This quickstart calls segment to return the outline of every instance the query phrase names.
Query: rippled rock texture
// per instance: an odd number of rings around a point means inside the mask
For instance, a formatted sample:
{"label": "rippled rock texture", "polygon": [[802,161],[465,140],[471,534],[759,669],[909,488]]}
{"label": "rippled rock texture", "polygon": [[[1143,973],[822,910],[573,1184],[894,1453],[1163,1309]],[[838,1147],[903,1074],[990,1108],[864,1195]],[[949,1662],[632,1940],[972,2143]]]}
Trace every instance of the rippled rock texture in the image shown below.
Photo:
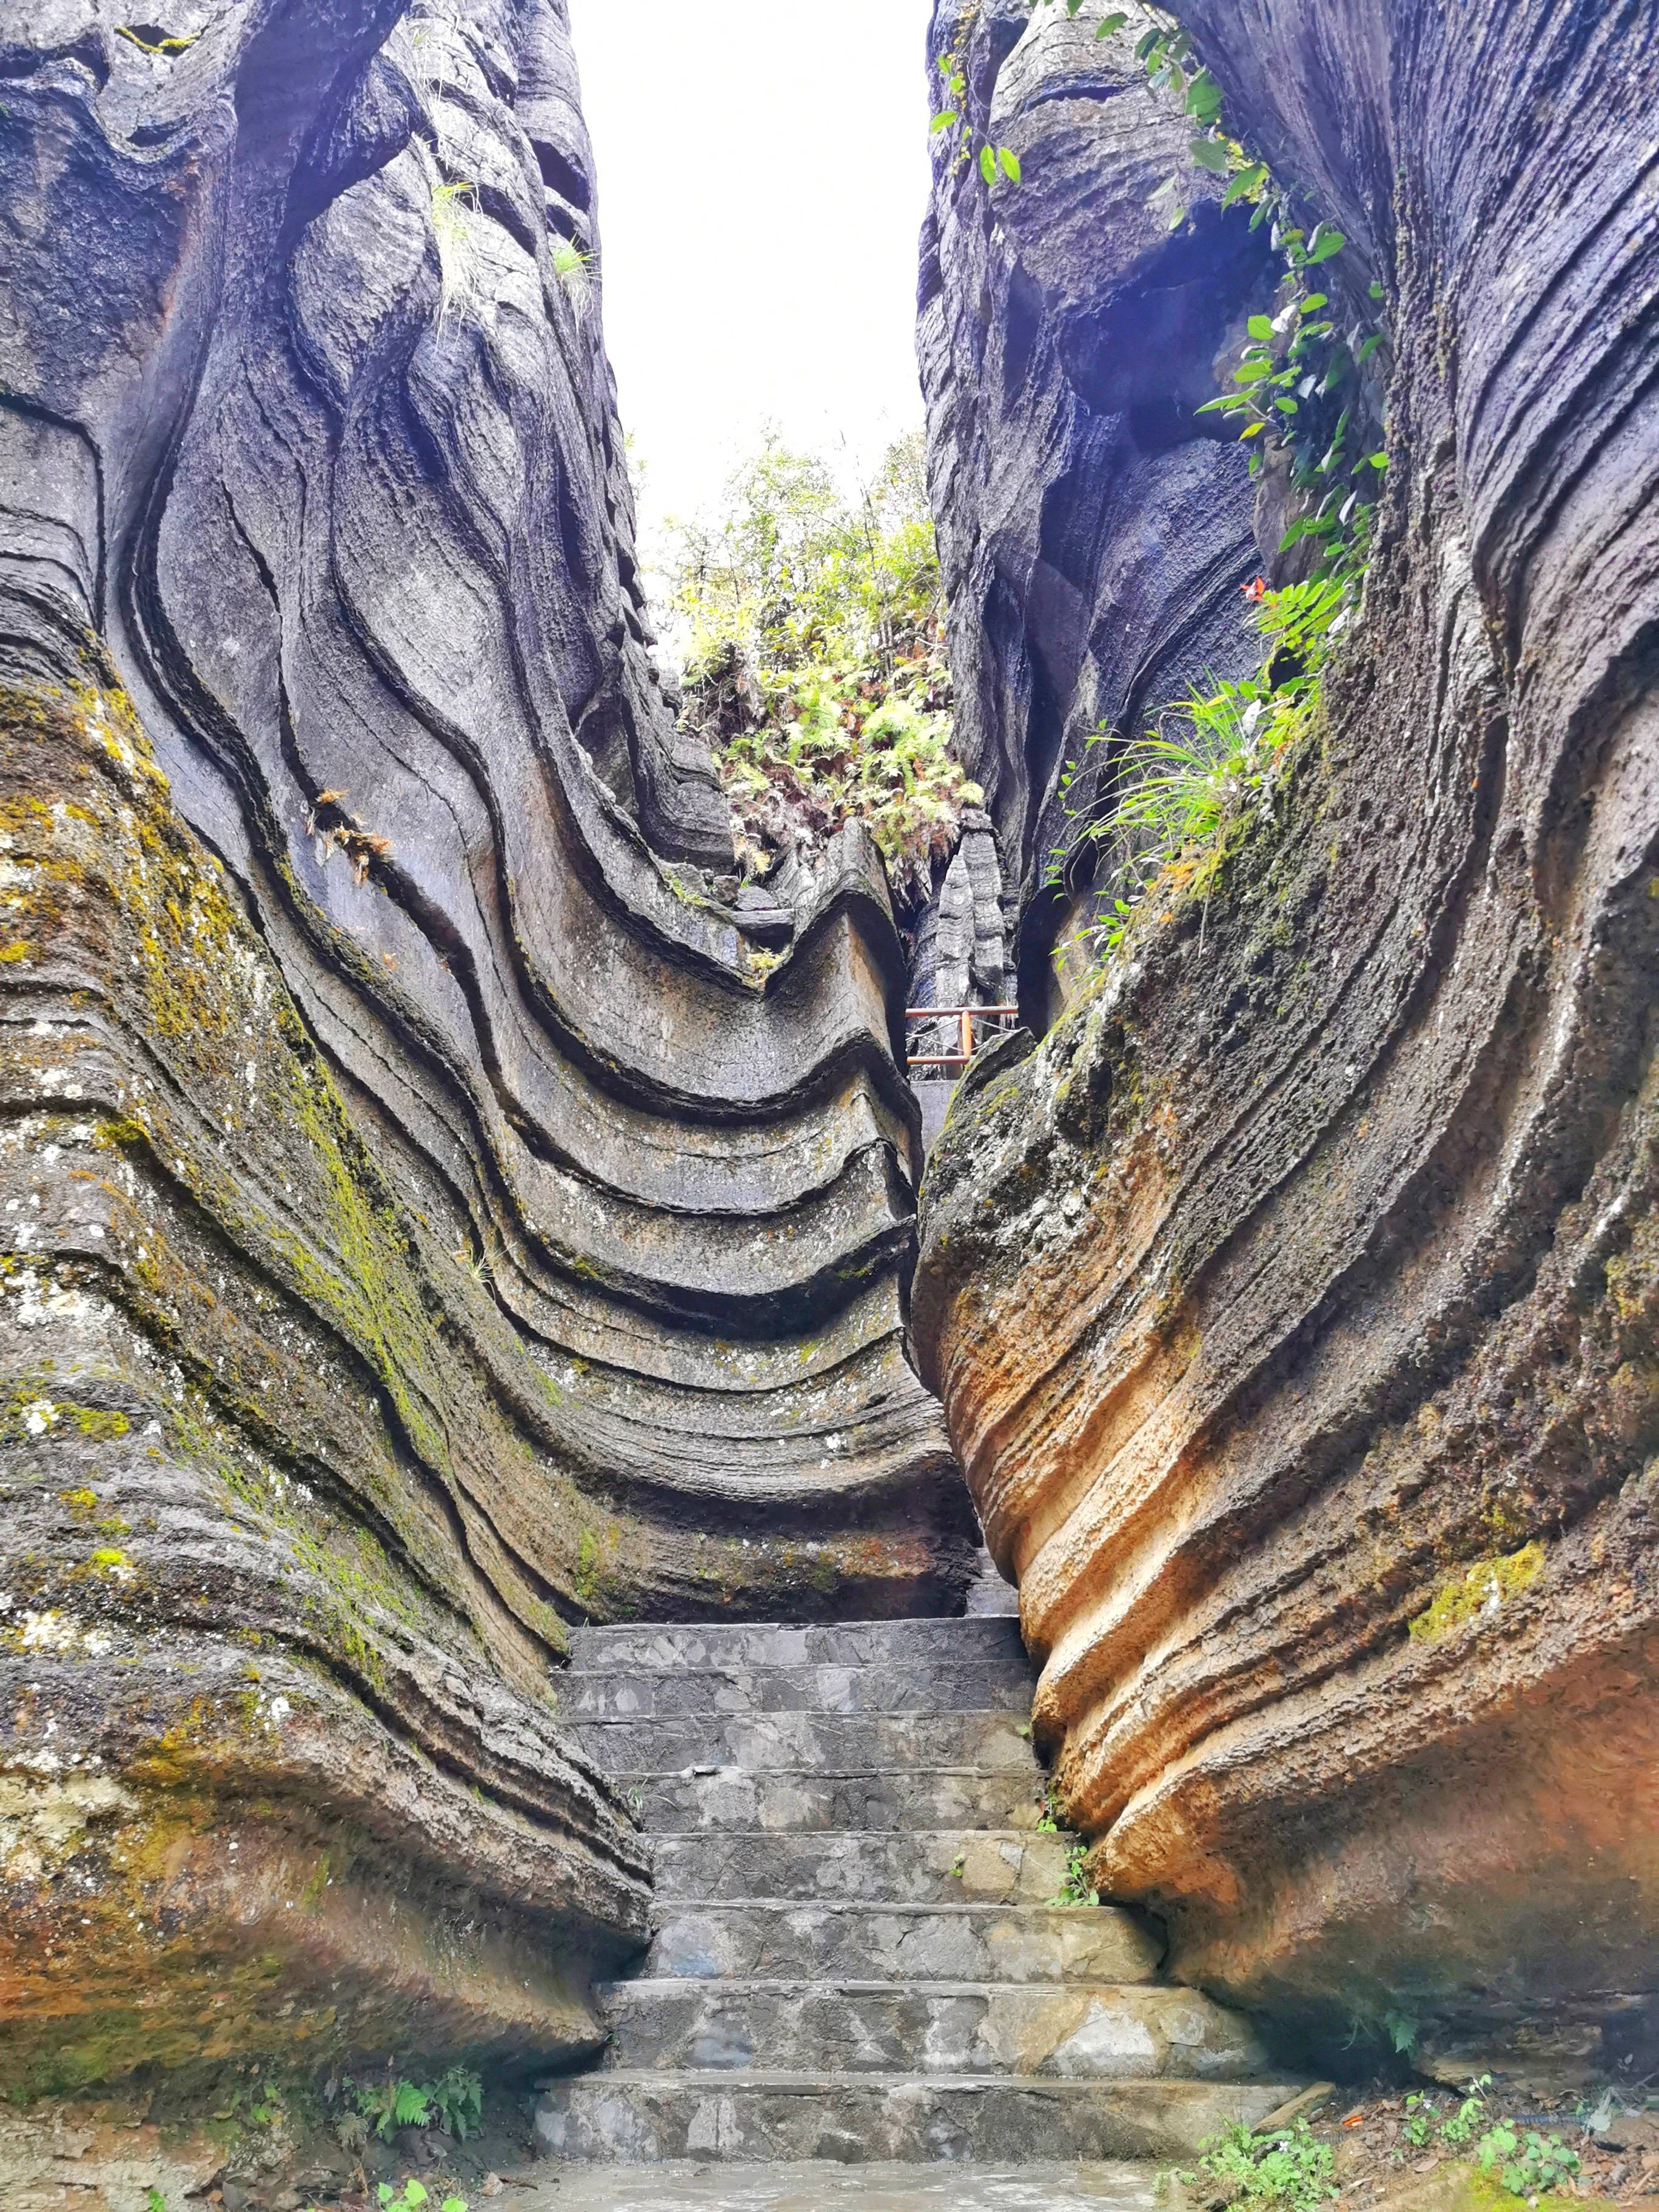
{"label": "rippled rock texture", "polygon": [[[987,191],[975,163],[961,161],[951,136],[936,140],[934,195],[923,236],[919,349],[929,418],[929,469],[948,597],[958,750],[994,818],[1004,880],[1021,894],[1011,941],[1025,1000],[1046,1008],[1064,993],[1048,957],[1087,894],[1076,865],[1052,887],[1053,860],[1099,791],[1108,755],[1088,742],[1097,730],[1137,734],[1152,713],[1211,670],[1241,674],[1254,659],[1239,588],[1260,571],[1250,481],[1234,432],[1196,410],[1228,381],[1249,313],[1267,305],[1274,283],[1263,234],[1250,235],[1248,208],[1220,209],[1224,184],[1192,164],[1180,112],[1150,90],[1127,39],[1098,41],[1093,1],[1073,17],[1055,0],[1032,12],[1021,0],[938,0],[929,57],[960,62],[967,78],[966,112],[992,139],[1019,154],[1024,182]],[[1149,198],[1170,174],[1180,173],[1192,219],[1176,233]]]}
{"label": "rippled rock texture", "polygon": [[[1206,912],[1174,904],[1035,1049],[1003,1046],[970,1079],[930,1167],[914,1332],[1044,1670],[1036,1711],[1103,1889],[1167,1917],[1175,1970],[1341,2052],[1402,2044],[1448,2075],[1487,2062],[1558,2081],[1605,2064],[1650,2072],[1659,2037],[1659,155],[1641,99],[1659,70],[1659,19],[1639,4],[1192,0],[1183,12],[1242,131],[1351,240],[1335,264],[1349,313],[1380,280],[1394,336],[1389,494],[1364,609],[1279,815],[1236,833]],[[1164,508],[1063,417],[1036,481],[1014,427],[988,444],[1009,472],[1006,511],[1026,532],[1067,475],[1121,502],[1125,629],[1144,624],[1129,556],[1164,544]],[[1100,320],[1097,377],[1181,382],[1201,366]],[[1146,170],[1117,94],[1079,123],[1132,202]],[[964,298],[981,244],[945,194],[938,299]],[[1053,188],[1041,139],[1026,154],[1027,198],[998,187],[994,212],[1014,234]],[[934,466],[972,537],[984,514],[947,422]],[[1055,212],[1048,232],[1085,303],[1107,289]],[[988,375],[1018,334],[1012,294],[993,291]],[[1016,720],[1006,757],[1039,790],[1048,757]],[[1209,532],[1218,553],[1238,539],[1231,494]],[[1226,456],[1195,444],[1194,461],[1225,485]]]}
{"label": "rippled rock texture", "polygon": [[468,2050],[533,2063],[592,2045],[586,1974],[644,1930],[647,1862],[625,1814],[557,1731],[556,1668],[571,1619],[845,1615],[949,1608],[972,1571],[972,1518],[937,1413],[902,1358],[896,1288],[910,1249],[916,1111],[892,1054],[902,981],[874,852],[847,839],[793,908],[747,931],[725,902],[731,843],[708,759],[678,737],[650,659],[594,273],[593,188],[562,0],[179,0],[164,23],[131,23],[111,0],[0,0],[0,966],[3,1517],[0,1517],[0,2078],[64,2087],[154,2062]]}

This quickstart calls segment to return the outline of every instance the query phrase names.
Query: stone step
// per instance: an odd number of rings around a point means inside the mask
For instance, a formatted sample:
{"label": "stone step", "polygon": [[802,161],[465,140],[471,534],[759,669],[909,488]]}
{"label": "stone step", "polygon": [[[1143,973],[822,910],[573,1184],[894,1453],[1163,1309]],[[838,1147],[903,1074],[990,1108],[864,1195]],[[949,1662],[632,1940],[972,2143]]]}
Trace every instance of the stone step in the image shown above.
{"label": "stone step", "polygon": [[967,1595],[967,1613],[970,1616],[1012,1619],[1018,1624],[1019,1607],[1018,1592],[998,1575],[969,1586]]}
{"label": "stone step", "polygon": [[1244,2021],[1192,1990],[1153,1985],[1009,1986],[1000,1984],[732,1981],[713,1983],[662,1978],[612,1983],[604,1992],[612,2038],[601,2063],[605,2071],[750,2069],[761,2057],[769,2069],[888,2073],[918,2069],[927,2075],[995,2075],[1100,2081],[1158,2078],[1241,2081],[1269,2072],[1268,2057]]}
{"label": "stone step", "polygon": [[906,1667],[819,1666],[789,1668],[630,1670],[568,1675],[556,1688],[558,1715],[567,1722],[592,1719],[659,1719],[778,1713],[878,1714],[1012,1711],[1024,1720],[1030,1711],[1033,1687],[1029,1668],[954,1665],[947,1660],[931,1659]]}
{"label": "stone step", "polygon": [[515,2212],[1158,2212],[1158,2171],[1151,2165],[1097,2160],[988,2165],[961,2163],[849,2165],[823,2160],[730,2166],[684,2160],[642,2166],[560,2166],[554,2180],[541,2185],[520,2182],[512,2201]]}
{"label": "stone step", "polygon": [[1144,1981],[1156,1974],[1164,1952],[1161,1940],[1135,1915],[1111,1908],[1054,1908],[958,1903],[944,1905],[747,1900],[660,1907],[658,1930],[641,1971],[654,1978],[817,1980],[839,1977],[1042,1985]]}
{"label": "stone step", "polygon": [[972,1829],[823,1833],[708,1832],[653,1837],[657,1896],[665,1902],[770,1898],[790,1899],[855,1899],[881,1903],[972,1901],[1043,1905],[1054,1898],[1065,1877],[1069,1838],[1030,1832]]}
{"label": "stone step", "polygon": [[1236,2120],[1255,2124],[1297,2092],[1297,2084],[1268,2081],[1234,2083],[1170,2081],[1069,2081],[1004,2075],[599,2071],[550,2084],[538,2105],[535,2126],[540,2148],[549,2156],[580,2162],[647,2163],[688,2157],[751,2163],[824,2160],[842,2162],[975,2160],[1036,2163],[1067,2160],[1186,2158]]}
{"label": "stone step", "polygon": [[822,1770],[977,1768],[1030,1777],[1034,1788],[1041,1788],[1042,1774],[1030,1743],[1029,1725],[1012,1712],[967,1712],[878,1714],[782,1713],[653,1720],[592,1720],[572,1723],[570,1731],[605,1772],[618,1780],[690,1769],[741,1766],[757,1771],[810,1767]]}
{"label": "stone step", "polygon": [[1029,1684],[1034,1674],[1014,1618],[957,1618],[789,1626],[771,1624],[639,1625],[572,1629],[569,1632],[571,1662],[568,1680],[583,1673],[667,1669],[793,1668],[823,1665],[904,1667],[939,1658],[958,1667],[1006,1665],[1023,1668]]}
{"label": "stone step", "polygon": [[682,1773],[644,1778],[635,1784],[631,1799],[645,1826],[656,1832],[763,1830],[773,1832],[842,1830],[902,1830],[927,1826],[1032,1829],[1041,1818],[1043,1797],[1040,1778],[1027,1771],[987,1772],[975,1769],[848,1773],[788,1770],[769,1772],[728,1766],[707,1773]]}
{"label": "stone step", "polygon": [[986,1617],[790,1628],[740,1624],[577,1631],[561,1716],[596,1763],[620,1784],[653,1839],[658,1929],[640,1972],[603,1992],[612,2037],[595,2069],[547,2087],[536,2122],[543,2147],[570,2168],[710,2161],[709,2172],[807,2162],[1029,2163],[1187,2156],[1233,2119],[1261,2119],[1295,2087],[1263,2079],[1269,2063],[1248,2024],[1194,1992],[1160,1982],[1163,1936],[1140,1916],[1109,1908],[1054,1907],[1073,1839],[1039,1828],[1047,1783],[1030,1741],[1031,1673],[1014,1619]]}

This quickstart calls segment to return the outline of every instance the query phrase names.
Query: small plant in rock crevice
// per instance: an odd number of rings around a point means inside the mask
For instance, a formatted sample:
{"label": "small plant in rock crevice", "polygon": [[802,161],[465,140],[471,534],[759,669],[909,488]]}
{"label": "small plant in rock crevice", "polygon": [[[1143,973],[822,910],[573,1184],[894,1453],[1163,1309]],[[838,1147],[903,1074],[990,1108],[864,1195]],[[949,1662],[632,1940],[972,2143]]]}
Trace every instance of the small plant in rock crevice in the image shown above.
{"label": "small plant in rock crevice", "polygon": [[583,251],[569,240],[556,237],[552,243],[551,254],[553,269],[578,310],[586,305],[590,295],[590,274],[594,255]]}
{"label": "small plant in rock crevice", "polygon": [[[416,2179],[408,2179],[398,2190],[384,2181],[378,2185],[377,2200],[381,2212],[421,2212],[434,2201],[425,2185]],[[445,2196],[438,2208],[438,2212],[469,2212],[468,2202],[457,2194]],[[307,2207],[307,2212],[319,2212],[319,2207]]]}
{"label": "small plant in rock crevice", "polygon": [[470,297],[475,279],[476,248],[471,220],[477,213],[477,187],[470,179],[434,181],[430,191],[430,217],[440,267],[440,321],[461,307]]}
{"label": "small plant in rock crevice", "polygon": [[1060,1888],[1046,1903],[1051,1908],[1093,1907],[1101,1904],[1099,1891],[1090,1883],[1085,1871],[1089,1844],[1061,1819],[1050,1782],[1046,1786],[1036,1830],[1040,1833],[1069,1836],[1072,1839]]}
{"label": "small plant in rock crevice", "polygon": [[1060,1888],[1047,1902],[1051,1908],[1074,1907],[1097,1907],[1101,1902],[1100,1893],[1089,1881],[1086,1872],[1088,1845],[1080,1838],[1069,1850]]}
{"label": "small plant in rock crevice", "polygon": [[1509,2119],[1490,2114],[1487,2096],[1493,2077],[1488,2073],[1472,2081],[1455,2111],[1442,2119],[1427,2094],[1415,2094],[1407,2096],[1403,2137],[1415,2149],[1435,2144],[1455,2152],[1472,2148],[1475,2162],[1483,2172],[1494,2174],[1510,2194],[1534,2199],[1558,2190],[1577,2177],[1582,2162],[1577,2153],[1565,2144],[1559,2134],[1520,2128]]}
{"label": "small plant in rock crevice", "polygon": [[[413,2179],[405,2181],[400,2191],[396,2191],[386,2183],[379,2184],[377,2197],[382,2212],[419,2212],[431,2202],[429,2193],[422,2183]],[[466,2201],[453,2194],[442,2201],[439,2212],[469,2212]]]}
{"label": "small plant in rock crevice", "polygon": [[400,2128],[435,2126],[458,2141],[465,2141],[481,2125],[483,2090],[480,2076],[469,2069],[453,2065],[433,2081],[418,2083],[389,2070],[382,2081],[345,2084],[356,2118],[373,2128],[383,2141],[390,2141]]}
{"label": "small plant in rock crevice", "polygon": [[[1105,808],[1085,816],[1070,841],[1052,853],[1047,881],[1058,888],[1085,846],[1103,848],[1107,887],[1076,935],[1102,957],[1116,954],[1138,921],[1157,908],[1154,894],[1208,898],[1224,852],[1225,830],[1254,810],[1273,811],[1287,764],[1317,716],[1323,670],[1353,615],[1353,584],[1344,572],[1270,592],[1260,580],[1249,591],[1267,657],[1258,674],[1236,681],[1222,678],[1171,703],[1146,735],[1123,746],[1105,724],[1085,742],[1115,749],[1115,780]],[[1079,769],[1075,761],[1063,770],[1059,787],[1062,806]]]}
{"label": "small plant in rock crevice", "polygon": [[1476,2161],[1484,2172],[1496,2172],[1504,2188],[1512,2194],[1534,2199],[1558,2190],[1577,2175],[1581,2163],[1578,2154],[1565,2146],[1559,2134],[1541,2135],[1536,2129],[1519,2130],[1502,2120],[1484,2133],[1476,2146]]}

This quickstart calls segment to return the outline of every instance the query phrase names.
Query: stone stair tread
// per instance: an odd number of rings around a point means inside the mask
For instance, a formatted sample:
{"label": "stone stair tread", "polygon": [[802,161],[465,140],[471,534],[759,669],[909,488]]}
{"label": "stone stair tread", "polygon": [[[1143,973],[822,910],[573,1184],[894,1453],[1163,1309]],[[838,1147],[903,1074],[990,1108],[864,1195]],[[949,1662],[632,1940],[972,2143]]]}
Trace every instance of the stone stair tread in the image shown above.
{"label": "stone stair tread", "polygon": [[1105,1905],[1096,1908],[963,1898],[936,1900],[853,1899],[832,1897],[785,1898],[768,1895],[746,1898],[665,1900],[671,1913],[842,1913],[867,1917],[873,1914],[906,1916],[981,1915],[995,1918],[1020,1918],[1094,1923],[1107,1917],[1134,1923],[1131,1908]]}
{"label": "stone stair tread", "polygon": [[1091,1925],[1066,1909],[990,1905],[814,1908],[773,1900],[728,1909],[721,1904],[672,1908],[662,1919],[645,1966],[653,1976],[714,1986],[733,1976],[781,1972],[789,1978],[821,1980],[851,1972],[889,1971],[896,1978],[981,1979],[1007,1986],[1049,1987],[1087,1981],[1153,1982],[1162,1948],[1139,1923],[1092,1915]]}
{"label": "stone stair tread", "polygon": [[1066,1837],[1028,1829],[957,1828],[934,1830],[699,1831],[653,1838],[658,1897],[676,1903],[728,1893],[859,1898],[872,1903],[901,1902],[912,1898],[991,1897],[1041,1904],[1051,1903],[1064,1880],[1069,1846]]}
{"label": "stone stair tread", "polygon": [[775,2070],[804,2065],[863,2075],[909,2063],[931,2078],[960,2074],[1050,2079],[1253,2079],[1270,2070],[1267,2055],[1245,2023],[1198,1992],[1144,1981],[1040,1984],[955,1981],[750,1978],[698,1982],[679,1978],[611,1984],[605,1995],[613,2039],[599,2063],[607,2074],[667,2065],[734,2072],[750,2070],[763,2057]]}
{"label": "stone stair tread", "polygon": [[1013,2075],[988,2071],[954,2074],[888,2070],[727,2069],[629,2069],[563,2076],[544,2087],[543,2096],[568,2087],[612,2088],[622,2083],[720,2090],[752,2086],[811,2090],[829,2085],[848,2084],[864,2089],[912,2087],[974,2092],[1019,2088],[1074,2095],[1128,2090],[1164,2090],[1193,2098],[1218,2087],[1252,2089],[1265,2114],[1275,2107],[1262,2101],[1270,2091],[1279,2102],[1288,2102],[1308,2086],[1302,2079],[1271,2081],[1261,2076],[1247,2084],[1155,2076],[1133,2080]]}
{"label": "stone stair tread", "polygon": [[1040,1787],[1042,1773],[1027,1731],[1019,1733],[1012,1713],[783,1714],[572,1721],[567,1732],[605,1772],[614,1777],[707,1765],[741,1767],[753,1772],[770,1772],[811,1765],[844,1766],[908,1766],[916,1770],[962,1767],[1028,1775]]}
{"label": "stone stair tread", "polygon": [[592,1719],[681,1718],[805,1711],[834,1715],[1029,1711],[1032,1686],[1030,1668],[1022,1655],[1016,1663],[961,1665],[945,1659],[927,1668],[826,1664],[796,1666],[598,1668],[567,1676],[557,1690],[561,1716],[572,1725]]}
{"label": "stone stair tread", "polygon": [[[842,1677],[900,1672],[897,1663],[879,1668],[848,1662],[807,1660],[794,1662],[713,1659],[694,1665],[669,1664],[628,1667],[625,1670],[609,1663],[587,1668],[572,1666],[559,1678],[566,1682],[577,1680],[683,1680],[708,1678],[744,1682],[756,1677],[783,1676],[805,1679],[818,1675]],[[994,1679],[1012,1678],[1018,1672],[1029,1686],[1034,1677],[1030,1660],[1021,1652],[1017,1668],[1013,1656],[961,1661],[952,1658],[949,1662],[953,1671]]]}
{"label": "stone stair tread", "polygon": [[946,1620],[784,1626],[777,1624],[732,1623],[677,1626],[624,1625],[571,1630],[571,1674],[605,1669],[714,1664],[727,1666],[799,1664],[855,1665],[904,1663],[912,1657],[948,1653],[954,1660],[1018,1658],[1029,1666],[1017,1618],[999,1615],[962,1616]]}
{"label": "stone stair tread", "polygon": [[[939,1996],[969,1996],[1029,1991],[1032,1986],[1010,1980],[841,1976],[732,1976],[700,1984],[684,1978],[636,1975],[595,1984],[596,1988],[608,1996],[659,1993],[682,1998],[688,1990],[699,1989],[732,1994],[756,1992],[801,1995],[820,1992],[848,1995],[915,1994]],[[1133,1997],[1143,2002],[1150,1996],[1176,2000],[1199,1999],[1199,1993],[1180,1985],[1112,1981],[1090,1981],[1069,1984],[1070,1993],[1079,1996]]]}
{"label": "stone stair tread", "polygon": [[563,2166],[544,2190],[531,2176],[518,2180],[514,2212],[1156,2212],[1155,2172],[1150,2166],[1095,2160],[1021,2165],[950,2162],[858,2165],[823,2160],[732,2167],[687,2159],[636,2166]]}
{"label": "stone stair tread", "polygon": [[[785,1717],[854,1722],[890,1719],[914,1723],[937,1721],[957,1723],[974,1718],[1004,1725],[1015,1708],[937,1705],[908,1708],[891,1713],[875,1711],[821,1711],[808,1708],[784,1708],[778,1716],[750,1709],[714,1714],[663,1715],[660,1718],[693,1720],[713,1717],[725,1722],[745,1717],[759,1720]],[[589,1715],[568,1717],[567,1726],[583,1730],[630,1725],[635,1716]],[[872,1765],[895,1766],[908,1764],[902,1755],[869,1762]],[[941,1765],[974,1764],[970,1759],[945,1759],[936,1762]],[[1030,1729],[1027,1724],[1022,1741],[1030,1741]]]}
{"label": "stone stair tread", "polygon": [[1068,2158],[1185,2158],[1235,2118],[1257,2123],[1301,2085],[1266,2080],[1238,2084],[1173,2079],[1085,2080],[991,2074],[858,2073],[678,2069],[604,2071],[562,2080],[543,2094],[535,2125],[543,2152],[568,2161],[616,2163],[695,2156],[745,2165],[809,2157],[866,2163],[888,2159],[1041,2161]]}
{"label": "stone stair tread", "polygon": [[653,1833],[759,1832],[771,1833],[894,1832],[915,1827],[919,1820],[954,1828],[991,1827],[1038,1832],[1043,1799],[1039,1777],[1031,1771],[921,1769],[838,1773],[798,1768],[767,1773],[730,1766],[684,1769],[668,1776],[617,1777],[641,1821]]}
{"label": "stone stair tread", "polygon": [[[814,1765],[767,1769],[769,1780],[854,1781],[954,1778],[988,1778],[1000,1772],[972,1764],[943,1765],[922,1769],[908,1763],[879,1765]],[[617,1773],[611,1779],[628,1783],[677,1780],[693,1776],[710,1778],[723,1775],[752,1775],[756,1770],[735,1762],[724,1765],[699,1765]]]}
{"label": "stone stair tread", "polygon": [[[976,1827],[958,1822],[908,1827],[898,1839],[941,1838],[1004,1840],[1027,1847],[1034,1842],[1063,1846],[1069,1840],[1056,1831],[1004,1826]],[[800,1832],[755,1828],[719,1832],[724,1844],[748,1841],[778,1843],[820,1839],[824,1835],[842,1836],[850,1839],[896,1841],[888,1831],[859,1829]],[[682,1831],[652,1831],[655,1845],[689,1844],[709,1845],[711,1832],[699,1828]]]}

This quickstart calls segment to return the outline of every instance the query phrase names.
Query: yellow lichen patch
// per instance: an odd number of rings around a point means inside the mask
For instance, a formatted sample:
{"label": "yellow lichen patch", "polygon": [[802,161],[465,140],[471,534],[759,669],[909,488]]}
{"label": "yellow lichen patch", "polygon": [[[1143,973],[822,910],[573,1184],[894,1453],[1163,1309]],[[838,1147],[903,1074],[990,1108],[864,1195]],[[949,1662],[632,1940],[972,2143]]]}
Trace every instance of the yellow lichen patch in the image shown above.
{"label": "yellow lichen patch", "polygon": [[1492,1498],[1487,1505],[1484,1517],[1492,1540],[1498,1545],[1516,1546],[1527,1534],[1528,1522],[1516,1499],[1499,1495]]}
{"label": "yellow lichen patch", "polygon": [[42,1437],[67,1424],[84,1437],[97,1442],[112,1442],[130,1433],[131,1421],[124,1413],[51,1398],[38,1384],[15,1387],[0,1406],[0,1439]]}
{"label": "yellow lichen patch", "polygon": [[63,1409],[72,1417],[75,1425],[82,1435],[97,1441],[110,1442],[127,1435],[131,1425],[127,1415],[120,1412],[93,1407],[70,1407]]}
{"label": "yellow lichen patch", "polygon": [[574,1588],[579,1602],[590,1610],[597,1610],[605,1599],[610,1556],[616,1553],[621,1534],[620,1526],[613,1522],[605,1531],[582,1528],[579,1540]]}
{"label": "yellow lichen patch", "polygon": [[1608,1292],[1620,1322],[1640,1328],[1648,1322],[1659,1298],[1659,1224],[1649,1219],[1636,1224],[1626,1249],[1607,1261],[1604,1273]]}
{"label": "yellow lichen patch", "polygon": [[1431,1643],[1477,1619],[1496,1615],[1506,1602],[1534,1583],[1544,1568],[1544,1547],[1536,1540],[1509,1556],[1479,1561],[1439,1589],[1428,1607],[1408,1624],[1408,1633],[1414,1642]]}

